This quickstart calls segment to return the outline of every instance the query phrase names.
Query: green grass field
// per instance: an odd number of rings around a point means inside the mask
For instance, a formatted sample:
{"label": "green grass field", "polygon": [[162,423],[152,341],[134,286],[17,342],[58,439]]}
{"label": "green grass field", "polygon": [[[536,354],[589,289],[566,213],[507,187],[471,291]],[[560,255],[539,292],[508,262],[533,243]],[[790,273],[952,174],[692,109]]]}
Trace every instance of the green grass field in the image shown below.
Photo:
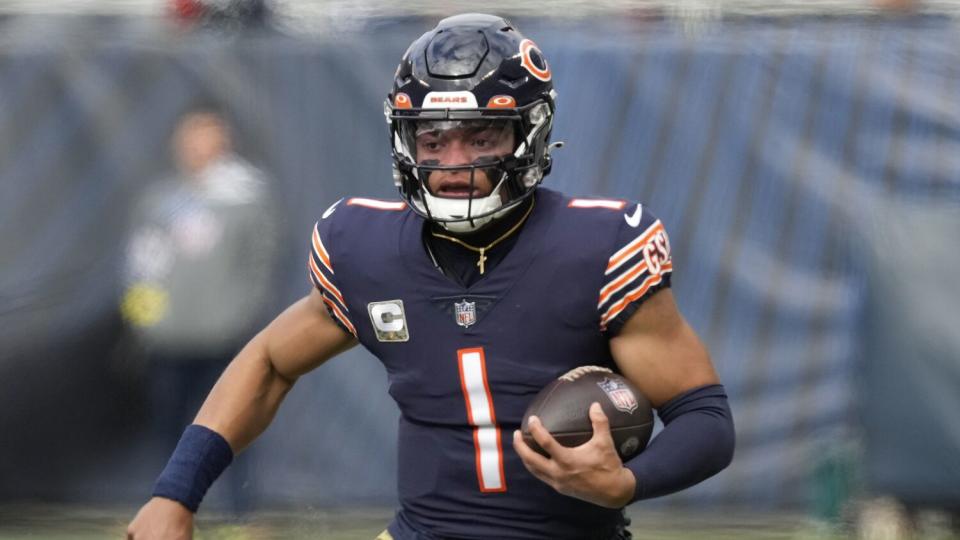
{"label": "green grass field", "polygon": [[[749,514],[734,512],[704,514],[658,511],[634,511],[632,532],[637,540],[778,540],[841,540],[849,536],[801,516],[788,514]],[[241,521],[230,521],[214,514],[201,514],[197,522],[195,538],[201,540],[259,540],[286,539],[372,540],[381,531],[392,516],[392,509],[309,508],[299,512],[257,513]],[[82,508],[71,506],[18,506],[0,507],[0,539],[98,540],[108,538],[124,538],[126,524],[135,512],[135,508]]]}

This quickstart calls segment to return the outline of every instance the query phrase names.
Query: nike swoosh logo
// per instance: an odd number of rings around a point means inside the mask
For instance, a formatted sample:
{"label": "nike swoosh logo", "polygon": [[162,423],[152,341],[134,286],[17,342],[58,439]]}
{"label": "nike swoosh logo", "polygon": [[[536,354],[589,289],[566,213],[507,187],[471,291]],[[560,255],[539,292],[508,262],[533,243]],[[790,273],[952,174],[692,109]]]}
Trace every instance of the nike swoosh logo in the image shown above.
{"label": "nike swoosh logo", "polygon": [[624,218],[627,224],[631,227],[636,228],[640,223],[642,215],[642,204],[638,204],[633,214],[628,216],[625,213]]}
{"label": "nike swoosh logo", "polygon": [[342,197],[341,199],[336,202],[327,209],[322,215],[321,219],[326,219],[332,214],[343,199]]}

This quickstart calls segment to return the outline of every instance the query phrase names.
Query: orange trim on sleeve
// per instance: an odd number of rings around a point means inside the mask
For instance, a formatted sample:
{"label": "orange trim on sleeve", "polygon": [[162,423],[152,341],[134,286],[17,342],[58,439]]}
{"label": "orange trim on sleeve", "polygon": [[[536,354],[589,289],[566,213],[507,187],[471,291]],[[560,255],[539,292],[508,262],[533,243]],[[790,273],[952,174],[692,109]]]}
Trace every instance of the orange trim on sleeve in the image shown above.
{"label": "orange trim on sleeve", "polygon": [[632,302],[642,298],[649,288],[658,284],[662,281],[664,275],[672,270],[672,264],[668,262],[661,267],[661,273],[648,276],[639,287],[629,293],[619,301],[610,307],[607,311],[601,318],[601,326],[606,327],[607,323],[614,318],[628,306]]}
{"label": "orange trim on sleeve", "polygon": [[599,299],[598,308],[604,304],[611,296],[637,277],[643,272],[647,270],[647,264],[645,260],[641,260],[639,263],[618,278],[601,289]]}
{"label": "orange trim on sleeve", "polygon": [[658,220],[653,224],[643,233],[637,238],[631,242],[612,256],[606,269],[605,274],[609,274],[627,260],[641,250],[648,241],[659,231],[664,230],[662,223]]}
{"label": "orange trim on sleeve", "polygon": [[320,237],[317,224],[315,226],[312,238],[312,243],[314,251],[325,267],[333,274],[335,274],[332,267],[328,253],[324,246]]}
{"label": "orange trim on sleeve", "polygon": [[324,302],[330,307],[334,314],[341,323],[355,336],[358,336],[355,328],[349,320],[334,302],[325,296],[321,296]]}
{"label": "orange trim on sleeve", "polygon": [[320,283],[322,287],[336,297],[346,310],[346,304],[342,295],[335,285],[325,277],[317,266],[312,257],[311,256],[308,260],[309,267],[314,276]]}

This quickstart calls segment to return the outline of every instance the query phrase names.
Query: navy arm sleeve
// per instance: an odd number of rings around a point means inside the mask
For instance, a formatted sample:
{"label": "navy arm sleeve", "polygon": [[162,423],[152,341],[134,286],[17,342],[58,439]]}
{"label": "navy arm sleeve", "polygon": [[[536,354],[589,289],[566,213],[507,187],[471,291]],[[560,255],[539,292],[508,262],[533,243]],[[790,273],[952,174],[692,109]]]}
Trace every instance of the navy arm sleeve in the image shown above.
{"label": "navy arm sleeve", "polygon": [[714,475],[729,465],[733,458],[735,438],[733,420],[723,385],[715,384],[692,389],[671,400],[657,410],[665,428],[654,439],[645,451],[625,464],[636,476],[636,486],[634,496],[631,502],[670,494],[690,487]]}

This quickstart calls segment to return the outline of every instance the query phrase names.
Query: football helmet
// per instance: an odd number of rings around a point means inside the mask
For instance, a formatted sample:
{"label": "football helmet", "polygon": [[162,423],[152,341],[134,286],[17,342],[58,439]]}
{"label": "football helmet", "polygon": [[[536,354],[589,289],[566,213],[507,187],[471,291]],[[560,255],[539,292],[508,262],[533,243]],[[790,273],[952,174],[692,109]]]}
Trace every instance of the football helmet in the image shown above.
{"label": "football helmet", "polygon": [[[550,141],[556,97],[550,67],[538,47],[503,18],[480,14],[465,14],[447,18],[411,44],[397,68],[392,89],[384,105],[384,113],[389,126],[395,182],[401,195],[413,211],[453,232],[475,231],[506,213],[530,195],[551,169]],[[440,132],[453,129],[480,130],[496,133],[512,131],[512,149],[500,155],[484,155],[468,163],[447,164],[417,156],[417,136],[428,131]],[[451,197],[432,192],[428,180],[437,171],[464,171],[471,183],[463,196]],[[479,194],[473,187],[481,170],[494,186],[489,194]]]}

